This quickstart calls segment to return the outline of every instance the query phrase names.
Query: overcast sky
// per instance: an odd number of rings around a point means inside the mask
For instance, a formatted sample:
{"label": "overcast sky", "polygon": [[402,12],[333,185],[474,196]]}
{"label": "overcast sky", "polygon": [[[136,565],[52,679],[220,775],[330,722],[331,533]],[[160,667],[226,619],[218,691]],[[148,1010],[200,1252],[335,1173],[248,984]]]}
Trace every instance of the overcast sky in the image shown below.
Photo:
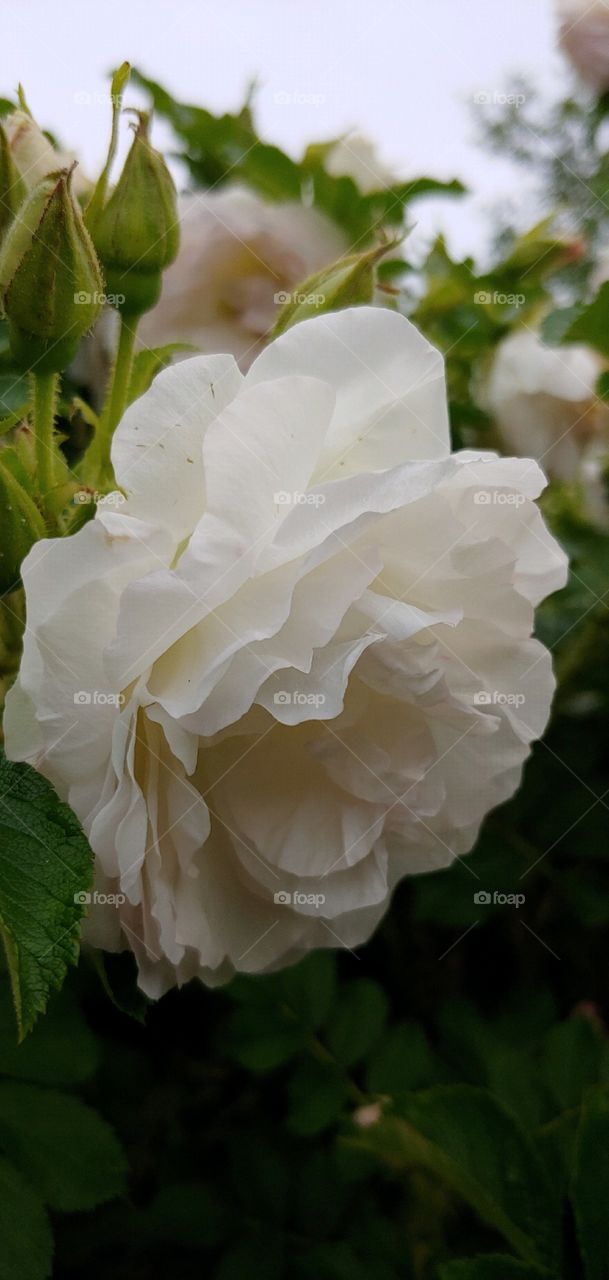
{"label": "overcast sky", "polygon": [[[474,191],[474,198],[460,208],[447,202],[419,205],[417,236],[426,237],[444,225],[454,249],[476,252],[485,236],[484,209],[500,199],[518,200],[521,185],[512,168],[475,147],[474,95],[505,93],[515,72],[524,71],[548,94],[568,85],[567,67],[556,49],[552,0],[344,0],[104,0],[100,4],[77,0],[2,0],[3,93],[9,94],[22,79],[33,113],[81,156],[84,168],[93,174],[103,159],[108,129],[107,111],[102,100],[107,72],[126,58],[186,101],[199,102],[216,110],[234,109],[242,100],[247,82],[258,79],[257,118],[262,135],[296,155],[309,140],[333,137],[354,126],[376,141],[384,159],[403,177],[424,173],[446,178],[458,175]],[[167,140],[162,128],[155,133],[159,144]]]}

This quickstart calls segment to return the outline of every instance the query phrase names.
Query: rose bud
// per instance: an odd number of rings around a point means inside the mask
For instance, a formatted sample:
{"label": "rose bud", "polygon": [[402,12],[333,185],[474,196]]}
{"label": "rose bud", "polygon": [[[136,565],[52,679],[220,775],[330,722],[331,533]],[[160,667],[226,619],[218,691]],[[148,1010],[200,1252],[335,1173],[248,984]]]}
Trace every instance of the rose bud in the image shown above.
{"label": "rose bud", "polygon": [[103,283],[95,251],[70,187],[71,172],[65,170],[48,176],[33,191],[21,208],[19,220],[11,226],[0,253],[0,296],[8,327],[11,351],[16,363],[27,369],[34,368],[37,374],[62,371],[72,360],[82,338],[92,326],[101,308],[103,297]]}
{"label": "rose bud", "polygon": [[295,324],[314,315],[372,302],[374,297],[376,281],[375,269],[378,261],[394,246],[388,242],[361,253],[349,254],[312,275],[302,282],[294,292],[276,294],[276,300],[283,304],[272,333],[274,338]]}
{"label": "rose bud", "polygon": [[9,142],[5,131],[0,123],[0,243],[12,222],[13,218],[25,195],[25,189],[17,171],[12,157]]}
{"label": "rose bud", "polygon": [[[32,191],[45,177],[62,169],[72,167],[76,158],[74,153],[64,151],[55,147],[31,115],[28,110],[21,108],[11,113],[4,121],[11,156],[17,172],[23,184],[23,193]],[[72,188],[74,195],[78,198],[84,198],[91,190],[91,183],[79,167],[74,174]]]}
{"label": "rose bud", "polygon": [[108,295],[114,295],[114,304],[124,315],[137,317],[154,306],[160,296],[162,273],[175,259],[179,246],[179,224],[174,183],[163,158],[150,144],[148,137],[148,116],[141,112],[133,142],[120,177],[108,201],[91,227],[93,239],[105,272]]}

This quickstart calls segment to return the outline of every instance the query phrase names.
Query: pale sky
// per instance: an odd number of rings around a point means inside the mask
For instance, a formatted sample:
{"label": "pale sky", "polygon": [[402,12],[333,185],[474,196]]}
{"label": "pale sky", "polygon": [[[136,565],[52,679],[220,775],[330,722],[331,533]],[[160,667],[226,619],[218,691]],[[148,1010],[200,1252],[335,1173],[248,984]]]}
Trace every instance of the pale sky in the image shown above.
{"label": "pale sky", "polygon": [[[553,0],[348,0],[102,0],[2,0],[2,94],[9,94],[21,79],[34,115],[80,155],[84,169],[94,175],[104,158],[109,116],[102,100],[108,71],[127,58],[182,99],[220,110],[234,109],[242,102],[248,81],[258,79],[257,118],[262,135],[295,155],[311,140],[335,137],[354,126],[376,142],[383,158],[400,176],[460,177],[475,193],[468,202],[421,202],[416,234],[423,243],[438,229],[448,229],[452,249],[478,253],[489,228],[483,210],[502,198],[514,203],[526,199],[519,172],[476,148],[471,108],[475,95],[507,92],[515,72],[527,72],[541,91],[566,92],[570,81],[566,64],[556,49]],[[167,133],[159,126],[154,137],[159,145],[167,143]],[[133,89],[125,99],[138,104],[141,100]]]}

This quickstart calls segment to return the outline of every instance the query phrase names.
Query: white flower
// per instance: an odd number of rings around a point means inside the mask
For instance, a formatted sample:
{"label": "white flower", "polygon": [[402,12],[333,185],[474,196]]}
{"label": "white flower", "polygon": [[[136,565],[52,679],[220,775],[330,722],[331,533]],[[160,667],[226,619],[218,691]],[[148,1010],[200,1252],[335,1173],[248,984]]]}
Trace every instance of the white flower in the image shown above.
{"label": "white flower", "polygon": [[305,278],[343,255],[349,247],[337,226],[317,210],[295,203],[269,203],[245,188],[234,186],[215,192],[191,194],[180,198],[181,246],[176,262],[164,273],[161,299],[155,308],[144,316],[138,331],[141,342],[152,348],[173,341],[186,341],[206,352],[233,354],[244,371],[262,348],[264,338],[276,320],[281,302]]}
{"label": "white flower", "polygon": [[481,399],[496,421],[507,451],[536,458],[548,473],[562,480],[571,480],[575,475],[583,449],[591,438],[606,429],[608,416],[606,406],[596,397],[595,386],[603,365],[599,356],[584,345],[571,345],[555,348],[546,345],[532,331],[522,330],[511,334],[499,344],[486,383],[481,392]]}
{"label": "white flower", "polygon": [[358,133],[351,133],[340,139],[330,147],[324,158],[324,167],[331,176],[337,177],[346,176],[351,177],[362,194],[368,194],[394,185],[396,181],[395,174],[380,160],[373,142]]}
{"label": "white flower", "polygon": [[560,0],[557,7],[560,21],[559,40],[561,47],[583,79],[600,95],[609,89],[609,0]]}
{"label": "white flower", "polygon": [[23,565],[29,622],[19,680],[7,699],[6,732],[10,758],[30,760],[50,778],[80,817],[96,854],[99,891],[125,895],[125,904],[93,907],[88,937],[101,946],[134,948],[144,990],[154,995],[197,974],[210,983],[226,980],[235,970],[262,971],[291,962],[313,947],[357,945],[368,937],[386,909],[392,888],[403,875],[444,867],[471,848],[485,813],[515,792],[531,741],[545,728],[554,685],[549,654],[531,635],[534,604],[565,581],[565,557],[550,536],[533,501],[545,482],[535,462],[472,453],[450,454],[442,358],[403,316],[382,309],[360,307],[302,322],[267,347],[244,379],[231,356],[195,357],[161,373],[147,394],[130,406],[115,436],[112,460],[127,502],[99,506],[95,518],[73,537],[36,543]]}
{"label": "white flower", "polygon": [[[3,121],[12,157],[18,172],[28,190],[32,189],[49,174],[63,168],[70,168],[76,158],[74,154],[55,149],[33,118],[26,111],[16,110]],[[91,183],[77,166],[73,173],[72,188],[76,197],[85,195],[91,190]]]}

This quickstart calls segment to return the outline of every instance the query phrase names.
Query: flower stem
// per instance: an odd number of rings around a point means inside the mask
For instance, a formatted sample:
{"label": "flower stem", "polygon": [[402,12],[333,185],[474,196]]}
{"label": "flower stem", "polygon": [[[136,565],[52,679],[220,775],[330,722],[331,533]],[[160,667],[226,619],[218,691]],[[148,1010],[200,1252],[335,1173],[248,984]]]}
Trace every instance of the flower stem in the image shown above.
{"label": "flower stem", "polygon": [[130,317],[128,321],[121,315],[119,339],[107,396],[93,441],[85,459],[85,466],[89,483],[104,487],[115,483],[110,457],[110,450],[113,433],[121,419],[126,407],[133,361],[134,346],[138,319]]}
{"label": "flower stem", "polygon": [[32,373],[33,393],[33,423],[39,488],[45,512],[50,515],[51,493],[55,483],[55,456],[56,446],[54,438],[54,423],[59,375],[53,372],[40,374]]}

